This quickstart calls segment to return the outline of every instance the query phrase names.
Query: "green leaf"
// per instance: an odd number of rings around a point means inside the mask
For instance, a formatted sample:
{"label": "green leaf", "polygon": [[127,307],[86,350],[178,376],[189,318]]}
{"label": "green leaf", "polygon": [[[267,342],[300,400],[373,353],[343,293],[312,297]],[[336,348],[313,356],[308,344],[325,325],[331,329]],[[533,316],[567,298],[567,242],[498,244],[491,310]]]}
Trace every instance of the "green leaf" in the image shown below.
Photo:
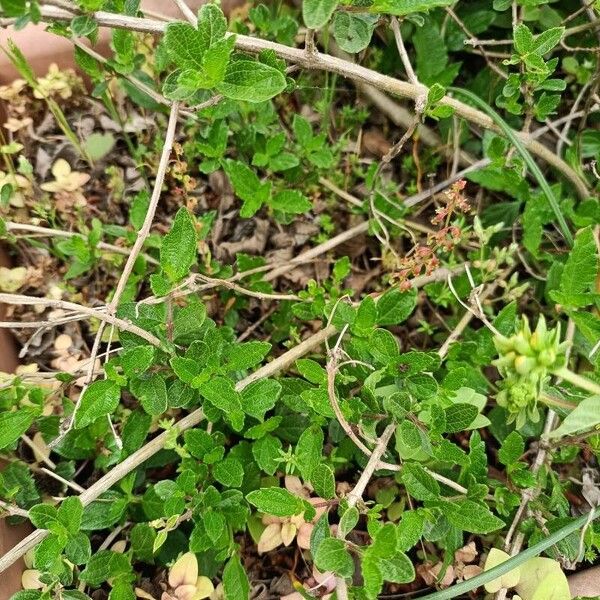
{"label": "green leaf", "polygon": [[174,63],[179,67],[183,69],[194,69],[200,71],[202,68],[202,60],[204,53],[208,47],[208,42],[201,33],[190,24],[181,22],[175,22],[167,25],[163,38],[163,42],[169,56]]}
{"label": "green leaf", "polygon": [[92,133],[84,141],[83,147],[89,156],[93,161],[97,161],[101,159],[109,153],[115,145],[116,141],[113,135],[109,133]]}
{"label": "green leaf", "polygon": [[131,566],[126,555],[107,550],[102,550],[92,555],[84,570],[80,573],[80,579],[88,584],[92,586],[97,586],[111,578],[131,572]]}
{"label": "green leaf", "polygon": [[176,282],[188,274],[191,267],[196,261],[197,248],[196,246],[197,242],[196,231],[193,220],[187,208],[182,207],[177,212],[170,231],[163,239],[160,251],[160,264],[162,269],[172,282]]}
{"label": "green leaf", "polygon": [[397,549],[397,535],[395,526],[391,523],[386,523],[379,528],[373,536],[373,541],[370,547],[370,551],[374,556],[383,557],[393,555]]}
{"label": "green leaf", "polygon": [[209,3],[202,6],[198,12],[198,24],[197,28],[204,46],[208,48],[221,40],[225,37],[227,29],[227,20],[222,10],[217,4]]}
{"label": "green leaf", "polygon": [[269,475],[273,475],[277,469],[282,459],[282,443],[279,438],[271,435],[266,435],[252,444],[252,453],[256,462],[263,471]]}
{"label": "green leaf", "polygon": [[274,407],[281,393],[282,387],[280,383],[273,379],[262,379],[252,383],[244,388],[241,393],[241,397],[242,407],[245,413],[261,421],[264,419],[265,413]]}
{"label": "green leaf", "polygon": [[471,500],[464,499],[453,502],[448,502],[443,504],[443,510],[444,514],[450,523],[461,530],[474,533],[486,534],[499,529],[505,525],[503,521],[491,513],[487,507]]}
{"label": "green leaf", "polygon": [[327,538],[322,541],[318,547],[314,558],[315,564],[321,572],[330,571],[341,577],[350,578],[354,571],[354,562],[343,541],[336,538]]}
{"label": "green leaf", "polygon": [[560,288],[563,293],[567,295],[574,295],[590,291],[595,282],[598,268],[598,260],[596,247],[592,227],[588,227],[576,233],[575,242],[563,269],[560,282]]}
{"label": "green leaf", "polygon": [[244,203],[240,213],[243,218],[249,218],[253,216],[269,198],[271,193],[271,183],[267,182],[261,183],[255,172],[242,162],[229,159],[224,164],[224,168],[233,187],[235,193]]}
{"label": "green leaf", "polygon": [[422,513],[418,511],[412,510],[403,512],[401,520],[397,527],[398,549],[401,551],[407,551],[417,544],[423,533],[425,519]]}
{"label": "green leaf", "polygon": [[298,190],[284,190],[274,195],[268,202],[272,209],[292,214],[302,214],[312,209],[312,204],[308,198]]}
{"label": "green leaf", "polygon": [[409,494],[418,500],[427,501],[427,500],[434,501],[439,500],[440,494],[440,488],[438,482],[430,475],[417,463],[405,463],[401,472],[401,478]]}
{"label": "green leaf", "polygon": [[339,527],[342,537],[346,537],[356,526],[359,520],[359,513],[358,509],[354,506],[347,509],[340,518]]}
{"label": "green leaf", "polygon": [[338,0],[303,0],[302,7],[302,13],[305,26],[311,29],[319,29],[327,23],[331,17],[338,4]]}
{"label": "green leaf", "polygon": [[372,555],[367,548],[364,554],[361,564],[361,568],[363,579],[363,585],[366,596],[369,600],[376,600],[378,597],[383,587],[384,581],[383,576],[379,567],[380,558]]}
{"label": "green leaf", "polygon": [[62,523],[59,521],[57,509],[55,507],[48,504],[39,504],[32,506],[29,510],[29,519],[34,526],[39,529],[46,529],[56,531],[61,531],[63,528]]}
{"label": "green leaf", "polygon": [[127,377],[133,377],[141,375],[152,365],[154,358],[154,347],[150,345],[140,345],[123,352],[120,357],[121,366],[124,372]]}
{"label": "green leaf", "polygon": [[321,463],[315,468],[313,470],[310,477],[310,481],[317,495],[328,500],[335,497],[335,479],[333,471],[328,465]]}
{"label": "green leaf", "polygon": [[471,404],[463,403],[456,403],[445,409],[446,423],[445,431],[451,433],[463,431],[469,428],[479,413],[477,407]]}
{"label": "green leaf", "polygon": [[36,546],[34,553],[34,567],[39,570],[51,570],[55,568],[60,559],[60,556],[65,546],[66,540],[64,535],[59,536],[52,533]]}
{"label": "green leaf", "polygon": [[378,316],[377,317],[377,324],[385,326],[396,325],[404,321],[410,316],[416,305],[416,295],[413,291],[401,292],[396,288],[392,288],[382,295],[377,303]]}
{"label": "green leaf", "polygon": [[91,545],[88,536],[83,532],[78,532],[69,538],[65,547],[65,554],[67,559],[75,565],[84,565],[91,559]]}
{"label": "green leaf", "polygon": [[168,400],[166,384],[164,376],[158,373],[153,373],[152,375],[135,381],[135,385],[132,386],[132,391],[140,401],[143,408],[149,415],[156,416],[163,414],[168,409]]}
{"label": "green leaf", "polygon": [[225,600],[239,600],[249,598],[250,590],[250,586],[247,575],[242,565],[238,556],[236,555],[229,560],[226,565],[223,572],[223,583]]}
{"label": "green leaf", "polygon": [[239,430],[243,425],[243,418],[241,398],[240,394],[235,389],[233,382],[228,378],[217,376],[202,384],[199,389],[202,396],[214,406],[224,412],[226,417],[239,426]]}
{"label": "green leaf", "polygon": [[278,517],[284,517],[293,516],[302,513],[305,507],[301,499],[290,492],[286,489],[275,487],[268,487],[250,492],[246,497],[247,501],[258,509],[262,513]]}
{"label": "green leaf", "polygon": [[241,486],[244,474],[244,470],[241,462],[233,458],[229,457],[215,464],[213,471],[213,475],[218,482],[227,487],[231,487],[236,488]]}
{"label": "green leaf", "polygon": [[245,59],[234,59],[229,62],[225,75],[224,81],[217,85],[217,90],[226,97],[235,100],[256,103],[268,100],[280,93],[287,87],[286,77],[276,68],[256,61]]}
{"label": "green leaf", "polygon": [[600,396],[596,395],[585,399],[578,404],[564,419],[560,426],[547,435],[548,438],[557,438],[572,435],[593,429],[600,423]]}
{"label": "green leaf", "polygon": [[515,47],[518,53],[522,55],[526,55],[533,51],[534,47],[534,38],[528,26],[521,23],[514,28],[513,36]]}
{"label": "green leaf", "polygon": [[334,37],[338,45],[345,51],[349,53],[356,53],[361,51],[368,46],[377,21],[376,17],[369,15],[354,14],[349,12],[340,11],[335,14],[333,24],[333,31]]}
{"label": "green leaf", "polygon": [[156,530],[145,523],[136,523],[131,531],[130,538],[131,546],[134,557],[145,562],[151,562],[153,555],[153,548],[156,536]]}
{"label": "green leaf", "polygon": [[525,446],[523,438],[517,431],[513,431],[505,438],[498,452],[498,457],[501,463],[507,466],[509,466],[517,462],[524,452]]}
{"label": "green leaf", "polygon": [[118,579],[113,582],[112,588],[108,596],[108,600],[136,600],[136,595],[133,588],[132,589],[131,583],[124,579]]}
{"label": "green leaf", "polygon": [[14,412],[7,411],[0,413],[0,450],[12,446],[29,428],[32,424],[36,416],[36,411],[31,408],[23,407]]}
{"label": "green leaf", "polygon": [[369,5],[369,11],[377,13],[384,13],[401,16],[412,13],[428,11],[437,7],[448,6],[453,4],[454,0],[373,0],[373,3]]}
{"label": "green leaf", "polygon": [[91,17],[87,15],[82,15],[75,17],[71,20],[70,25],[72,31],[75,36],[80,37],[88,36],[93,37],[97,32],[98,26],[95,20]]}
{"label": "green leaf", "polygon": [[83,505],[78,496],[69,496],[62,501],[58,508],[58,517],[60,521],[65,527],[71,535],[77,534],[81,526],[83,511]]}
{"label": "green leaf", "polygon": [[175,311],[173,319],[173,340],[184,339],[191,335],[197,334],[202,327],[206,318],[206,307],[203,303],[197,302],[193,302],[182,308]]}
{"label": "green leaf", "polygon": [[533,46],[532,51],[539,55],[545,55],[559,43],[563,36],[565,31],[565,27],[554,27],[547,30],[536,36]]}
{"label": "green leaf", "polygon": [[209,511],[202,514],[202,520],[206,533],[214,544],[222,535],[224,530],[226,530],[226,521],[224,516],[220,513]]}
{"label": "green leaf", "polygon": [[267,342],[254,341],[250,342],[242,343],[237,342],[231,345],[227,354],[225,368],[229,371],[234,371],[245,370],[255,366],[262,362],[271,349],[272,345]]}
{"label": "green leaf", "polygon": [[392,556],[378,556],[378,566],[385,581],[396,583],[408,583],[414,581],[416,574],[412,562],[406,554],[402,553],[397,553]]}
{"label": "green leaf", "polygon": [[10,597],[10,600],[41,600],[43,591],[39,590],[22,590],[17,592]]}
{"label": "green leaf", "polygon": [[298,467],[304,480],[309,480],[313,471],[321,461],[324,439],[322,428],[317,425],[312,425],[303,431],[298,440],[295,452]]}
{"label": "green leaf", "polygon": [[81,397],[81,403],[79,409],[75,415],[75,426],[77,429],[85,427],[95,421],[100,417],[112,414],[116,409],[119,404],[121,394],[120,388],[114,381],[108,380],[99,380],[90,384]]}
{"label": "green leaf", "polygon": [[318,520],[315,524],[310,539],[310,551],[313,557],[315,556],[318,548],[323,540],[331,537],[331,532],[329,526],[328,514],[326,511]]}

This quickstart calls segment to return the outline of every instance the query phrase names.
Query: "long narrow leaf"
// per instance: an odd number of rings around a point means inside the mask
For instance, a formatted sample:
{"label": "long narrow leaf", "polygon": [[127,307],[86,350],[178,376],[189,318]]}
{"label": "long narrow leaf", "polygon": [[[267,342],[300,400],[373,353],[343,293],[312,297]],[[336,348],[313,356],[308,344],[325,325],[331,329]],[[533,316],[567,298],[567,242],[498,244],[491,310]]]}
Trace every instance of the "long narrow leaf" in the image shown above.
{"label": "long narrow leaf", "polygon": [[[590,518],[590,514],[585,514],[552,534],[545,539],[497,566],[477,576],[441,591],[422,597],[421,600],[450,600],[467,593],[501,576],[518,567],[530,559],[537,556],[569,535],[585,526]],[[600,506],[592,511],[591,521],[600,517]]]}
{"label": "long narrow leaf", "polygon": [[547,198],[556,216],[560,228],[567,243],[571,246],[573,245],[573,237],[557,200],[551,188],[543,174],[529,152],[514,131],[495,110],[479,97],[470,91],[461,88],[451,87],[447,89],[455,93],[463,96],[469,100],[489,116],[502,131],[515,147],[535,177]]}

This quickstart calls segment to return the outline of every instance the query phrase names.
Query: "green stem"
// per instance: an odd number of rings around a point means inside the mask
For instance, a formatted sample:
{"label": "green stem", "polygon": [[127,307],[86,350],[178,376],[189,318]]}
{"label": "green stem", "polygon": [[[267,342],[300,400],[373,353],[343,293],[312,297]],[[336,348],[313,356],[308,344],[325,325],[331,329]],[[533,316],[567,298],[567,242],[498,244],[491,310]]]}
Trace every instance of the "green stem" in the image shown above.
{"label": "green stem", "polygon": [[[449,600],[467,593],[495,579],[500,577],[531,559],[537,556],[569,535],[585,526],[590,519],[590,514],[585,514],[570,523],[549,536],[537,544],[512,557],[499,565],[475,577],[444,590],[422,597],[421,600]],[[591,520],[600,517],[600,506],[592,511]]]}
{"label": "green stem", "polygon": [[554,375],[565,380],[582,389],[595,395],[600,395],[600,385],[589,379],[576,373],[565,367],[564,367],[554,372]]}
{"label": "green stem", "polygon": [[539,398],[542,402],[548,406],[553,407],[558,407],[563,408],[569,410],[574,410],[577,406],[576,404],[554,397],[544,393],[542,393]]}

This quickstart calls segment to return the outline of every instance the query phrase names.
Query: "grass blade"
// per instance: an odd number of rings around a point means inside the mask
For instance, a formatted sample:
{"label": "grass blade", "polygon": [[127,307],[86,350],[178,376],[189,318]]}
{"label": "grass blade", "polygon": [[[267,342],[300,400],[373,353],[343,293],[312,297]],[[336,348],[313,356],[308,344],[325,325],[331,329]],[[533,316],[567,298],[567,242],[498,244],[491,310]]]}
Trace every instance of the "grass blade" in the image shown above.
{"label": "grass blade", "polygon": [[424,596],[420,600],[450,600],[467,593],[505,574],[546,550],[572,533],[580,529],[590,521],[600,517],[600,507],[592,510],[592,515],[586,514],[578,518],[552,534],[540,542],[518,554],[501,564],[477,576],[446,589]]}
{"label": "grass blade", "polygon": [[573,246],[573,237],[557,200],[551,188],[543,174],[529,152],[514,131],[494,109],[478,96],[468,90],[449,86],[449,90],[468,99],[491,118],[515,147],[532,173],[535,177],[547,198],[556,216],[561,231],[569,246]]}

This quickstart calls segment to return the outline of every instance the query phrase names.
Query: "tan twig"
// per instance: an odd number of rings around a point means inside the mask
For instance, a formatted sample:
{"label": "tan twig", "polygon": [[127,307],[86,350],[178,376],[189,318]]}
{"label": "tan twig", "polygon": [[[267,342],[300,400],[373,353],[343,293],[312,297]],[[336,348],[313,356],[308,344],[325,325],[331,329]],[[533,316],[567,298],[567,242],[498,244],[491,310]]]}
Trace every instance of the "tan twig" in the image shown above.
{"label": "tan twig", "polygon": [[[9,232],[21,231],[48,237],[52,237],[75,238],[73,237],[85,238],[84,234],[57,229],[53,229],[44,227],[18,223],[9,221],[5,222],[6,227]],[[99,241],[96,245],[97,248],[110,252],[127,256],[130,254],[130,249]],[[148,263],[157,265],[158,261],[147,254],[143,254],[144,258]]]}
{"label": "tan twig", "polygon": [[[209,284],[213,287],[225,287],[241,294],[263,300],[279,300],[296,301],[300,300],[300,297],[294,294],[265,293],[247,289],[229,280],[223,279],[213,278],[197,273],[196,278]],[[203,289],[200,285],[198,289]]]}
{"label": "tan twig", "polygon": [[[396,423],[391,423],[385,429],[378,441],[359,479],[353,488],[346,497],[349,507],[354,507],[357,503],[361,499],[368,484],[375,471],[380,467],[380,459],[386,451],[389,442],[396,429]],[[346,580],[342,577],[336,577],[336,594],[339,600],[347,600],[348,596]],[[343,540],[345,537],[341,528],[338,527],[337,534],[337,538]]]}
{"label": "tan twig", "polygon": [[190,23],[195,27],[197,26],[197,17],[184,0],[173,0],[181,12]]}
{"label": "tan twig", "polygon": [[0,293],[0,303],[15,305],[38,305],[81,313],[89,317],[97,318],[103,323],[108,323],[116,327],[121,330],[133,333],[157,347],[161,347],[161,342],[157,337],[128,321],[116,317],[106,312],[106,308],[96,309],[82,305],[66,301],[15,294]]}
{"label": "tan twig", "polygon": [[[318,53],[310,56],[302,49],[295,48],[267,40],[236,34],[236,47],[247,52],[258,53],[264,50],[273,50],[280,58],[307,69],[327,71],[346,77],[355,81],[372,85],[385,92],[416,101],[423,93],[422,87],[387,76],[357,64],[352,63],[324,53]],[[581,197],[587,199],[590,194],[586,183],[573,168],[550,150],[532,139],[530,135],[522,132],[515,132],[529,151],[541,158],[563,174],[574,186]],[[99,25],[152,33],[163,33],[166,26],[164,22],[112,13],[99,10],[92,15]],[[439,103],[453,108],[457,115],[483,128],[498,132],[498,127],[488,115],[452,97],[446,96]],[[46,5],[40,7],[41,17],[59,20],[71,20],[73,14],[58,8]]]}
{"label": "tan twig", "polygon": [[55,470],[57,466],[50,458],[46,456],[43,450],[30,438],[26,434],[22,434],[21,438],[26,445],[36,454],[40,457],[42,461],[50,467],[50,469]]}
{"label": "tan twig", "polygon": [[391,26],[395,39],[398,51],[406,73],[408,81],[414,85],[421,85],[416,75],[409,58],[403,40],[398,19],[394,15],[391,18]]}
{"label": "tan twig", "polygon": [[28,511],[20,508],[20,507],[12,505],[4,501],[0,500],[0,512],[4,511],[10,516],[18,516],[28,518]]}
{"label": "tan twig", "polygon": [[[135,242],[128,257],[111,300],[106,307],[107,316],[113,318],[126,286],[129,277],[149,235],[161,194],[164,181],[175,136],[179,107],[179,102],[174,102],[171,107],[163,148],[160,159],[150,201],[143,224],[137,234]],[[100,347],[104,330],[104,322],[101,322],[95,337],[90,356],[91,361],[86,374],[84,383],[73,412],[68,421],[63,421],[61,435],[52,443],[56,445],[72,427],[84,393],[94,377],[94,366]],[[117,446],[123,445],[113,426],[109,416],[109,421]],[[154,338],[160,344],[160,340]]]}

